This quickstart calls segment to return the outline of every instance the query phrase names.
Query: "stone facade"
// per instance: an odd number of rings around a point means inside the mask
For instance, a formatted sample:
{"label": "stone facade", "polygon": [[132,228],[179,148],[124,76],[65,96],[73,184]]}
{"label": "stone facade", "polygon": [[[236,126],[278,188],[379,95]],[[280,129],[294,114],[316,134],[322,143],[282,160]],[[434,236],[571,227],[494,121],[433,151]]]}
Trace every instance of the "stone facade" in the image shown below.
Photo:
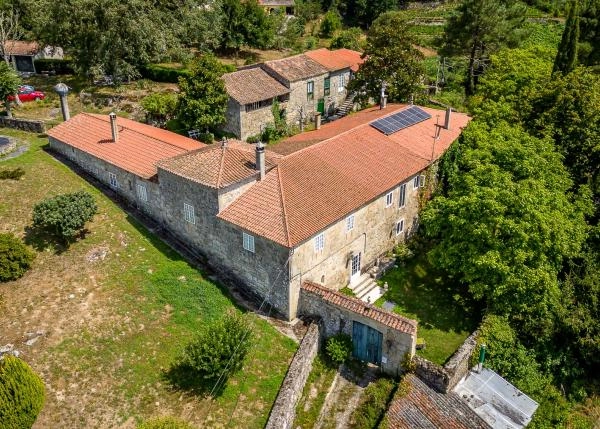
{"label": "stone facade", "polygon": [[[319,99],[324,99],[324,83],[325,79],[330,74],[323,74],[295,82],[288,83],[291,91],[289,100],[286,111],[286,118],[288,123],[298,125],[300,118],[300,110],[303,109],[305,122],[312,121],[316,112],[317,112]],[[309,99],[307,89],[309,82],[313,82],[313,96]]]}
{"label": "stone facade", "polygon": [[36,120],[19,119],[15,118],[11,118],[0,116],[0,127],[11,128],[29,132],[38,133],[46,133],[46,125],[44,121]]}

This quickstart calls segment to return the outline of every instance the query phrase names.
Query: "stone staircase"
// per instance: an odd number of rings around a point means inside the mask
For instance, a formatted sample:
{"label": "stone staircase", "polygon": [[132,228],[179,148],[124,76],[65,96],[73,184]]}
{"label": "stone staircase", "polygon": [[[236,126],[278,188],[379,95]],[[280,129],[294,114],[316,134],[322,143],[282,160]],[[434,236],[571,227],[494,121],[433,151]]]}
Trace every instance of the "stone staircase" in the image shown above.
{"label": "stone staircase", "polygon": [[353,292],[355,296],[365,302],[373,303],[382,296],[385,292],[383,288],[379,286],[369,274],[363,274],[360,278],[355,284],[349,287]]}
{"label": "stone staircase", "polygon": [[329,121],[337,120],[349,114],[353,110],[355,94],[353,93],[348,95],[343,103],[337,108],[336,107],[335,113],[328,118]]}

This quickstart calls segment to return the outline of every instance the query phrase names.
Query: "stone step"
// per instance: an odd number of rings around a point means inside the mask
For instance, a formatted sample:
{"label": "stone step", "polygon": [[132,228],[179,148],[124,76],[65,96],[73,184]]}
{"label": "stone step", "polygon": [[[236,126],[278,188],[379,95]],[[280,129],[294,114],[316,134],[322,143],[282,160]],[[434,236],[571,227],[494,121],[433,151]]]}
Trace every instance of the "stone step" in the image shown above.
{"label": "stone step", "polygon": [[359,282],[349,288],[357,295],[357,296],[365,290],[370,288],[372,285],[373,281],[371,277],[367,275],[366,276],[362,276]]}
{"label": "stone step", "polygon": [[360,297],[361,300],[369,303],[373,303],[383,296],[385,292],[383,288],[377,285],[375,285],[375,287],[371,289],[367,292],[363,294]]}

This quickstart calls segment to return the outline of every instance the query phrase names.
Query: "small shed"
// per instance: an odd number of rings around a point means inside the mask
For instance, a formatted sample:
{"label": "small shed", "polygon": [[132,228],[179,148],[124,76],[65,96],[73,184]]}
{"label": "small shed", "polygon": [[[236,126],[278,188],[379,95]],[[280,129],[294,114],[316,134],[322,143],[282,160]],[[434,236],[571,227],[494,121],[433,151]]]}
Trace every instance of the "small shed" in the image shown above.
{"label": "small shed", "polygon": [[17,72],[27,74],[35,74],[36,72],[34,62],[35,59],[42,58],[48,58],[63,59],[63,50],[59,47],[52,47],[48,46],[43,48],[36,41],[6,40],[3,51],[5,57],[13,66]]}
{"label": "small shed", "polygon": [[295,6],[294,0],[258,0],[258,4],[264,8],[267,13],[271,13],[277,10],[284,10],[286,15],[294,15],[294,4]]}

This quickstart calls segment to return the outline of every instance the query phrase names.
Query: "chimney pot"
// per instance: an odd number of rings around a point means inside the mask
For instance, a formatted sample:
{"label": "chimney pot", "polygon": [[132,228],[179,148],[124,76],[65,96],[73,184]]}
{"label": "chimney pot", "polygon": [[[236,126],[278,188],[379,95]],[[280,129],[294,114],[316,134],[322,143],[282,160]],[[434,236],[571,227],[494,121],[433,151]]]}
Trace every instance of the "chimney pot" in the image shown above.
{"label": "chimney pot", "polygon": [[226,148],[227,146],[228,141],[226,137],[223,137],[221,143],[222,148]]}
{"label": "chimney pot", "polygon": [[450,130],[451,115],[452,109],[451,107],[448,107],[446,110],[444,127],[446,130]]}
{"label": "chimney pot", "polygon": [[321,128],[321,113],[319,112],[318,111],[315,115],[315,129],[317,129],[317,130]]}
{"label": "chimney pot", "polygon": [[264,145],[260,140],[256,145],[256,160],[255,167],[258,172],[259,170],[259,180],[263,180],[265,176],[266,172],[265,159],[265,152]]}
{"label": "chimney pot", "polygon": [[112,139],[113,142],[118,142],[119,136],[117,125],[117,115],[113,112],[112,111],[109,115],[111,127]]}

